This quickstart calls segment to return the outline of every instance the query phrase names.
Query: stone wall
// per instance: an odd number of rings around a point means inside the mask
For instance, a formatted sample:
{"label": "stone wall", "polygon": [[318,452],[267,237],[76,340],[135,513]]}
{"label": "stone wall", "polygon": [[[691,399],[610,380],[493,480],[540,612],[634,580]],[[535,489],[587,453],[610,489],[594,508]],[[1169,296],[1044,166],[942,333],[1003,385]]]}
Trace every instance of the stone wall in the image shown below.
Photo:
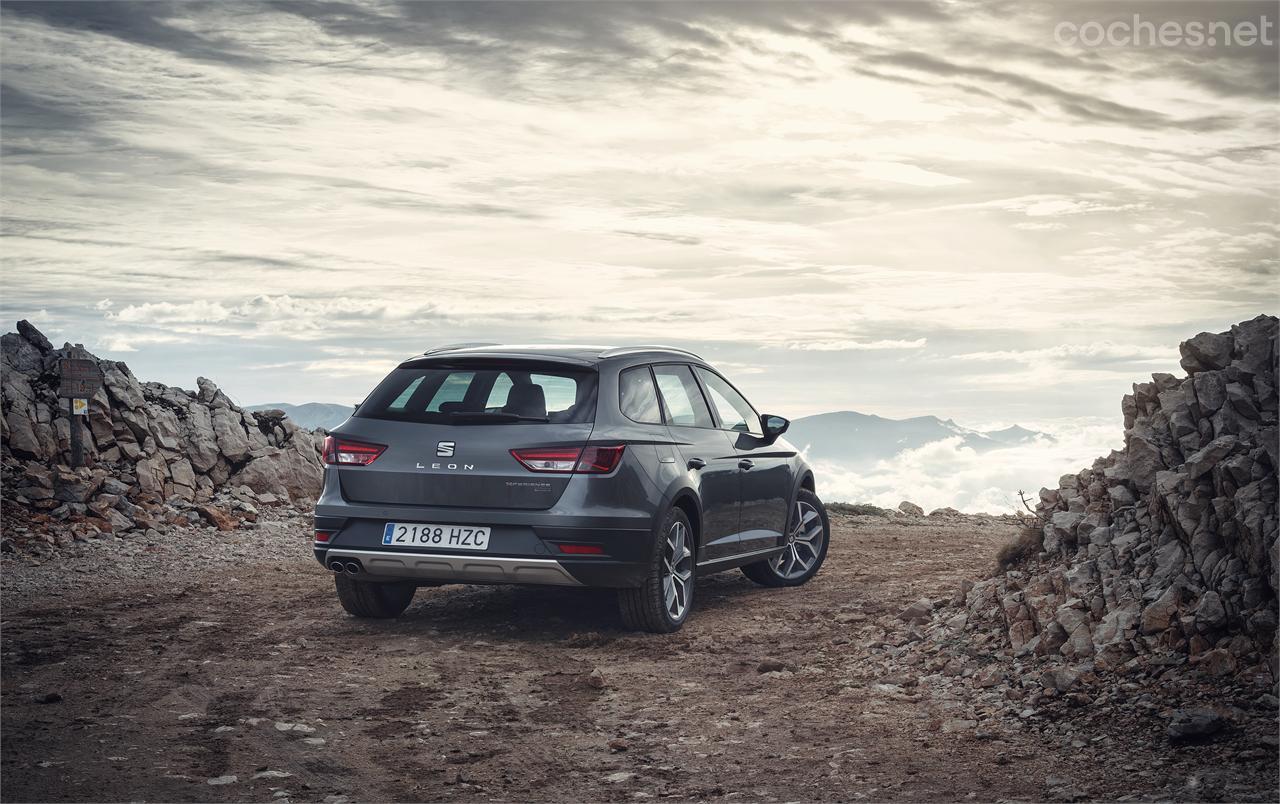
{"label": "stone wall", "polygon": [[[199,377],[196,392],[138,380],[123,362],[96,359],[104,375],[104,388],[91,398],[88,416],[78,417],[88,468],[70,469],[70,423],[63,400],[57,399],[58,360],[69,352],[69,344],[58,350],[33,326],[22,320],[16,332],[0,336],[2,464],[5,502],[31,511],[42,520],[64,523],[75,532],[115,532],[155,527],[167,521],[200,516],[220,527],[233,520],[223,508],[242,512],[255,503],[309,503],[319,493],[322,473],[321,450],[323,433],[299,429],[279,411],[248,412],[237,407],[212,381]],[[222,507],[207,504],[235,491]]]}
{"label": "stone wall", "polygon": [[1062,477],[1056,489],[1041,489],[1037,513],[1042,521],[1042,554],[1031,566],[1005,572],[970,589],[965,598],[973,624],[996,621],[1005,631],[1012,648],[1023,654],[1057,655],[1107,670],[1154,661],[1188,661],[1215,675],[1264,670],[1276,677],[1277,584],[1280,550],[1277,534],[1277,318],[1262,315],[1222,333],[1202,333],[1180,345],[1186,377],[1158,373],[1123,398],[1125,446],[1079,473]]}

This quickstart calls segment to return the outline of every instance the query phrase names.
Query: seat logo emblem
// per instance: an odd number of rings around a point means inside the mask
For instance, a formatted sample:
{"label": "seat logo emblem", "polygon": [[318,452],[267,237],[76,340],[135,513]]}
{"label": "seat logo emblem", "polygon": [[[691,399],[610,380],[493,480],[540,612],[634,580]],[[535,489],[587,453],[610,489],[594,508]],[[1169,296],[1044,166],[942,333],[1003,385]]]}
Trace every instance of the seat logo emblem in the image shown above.
{"label": "seat logo emblem", "polygon": [[436,450],[436,455],[440,457],[452,457],[455,453],[455,442],[451,441],[439,441]]}

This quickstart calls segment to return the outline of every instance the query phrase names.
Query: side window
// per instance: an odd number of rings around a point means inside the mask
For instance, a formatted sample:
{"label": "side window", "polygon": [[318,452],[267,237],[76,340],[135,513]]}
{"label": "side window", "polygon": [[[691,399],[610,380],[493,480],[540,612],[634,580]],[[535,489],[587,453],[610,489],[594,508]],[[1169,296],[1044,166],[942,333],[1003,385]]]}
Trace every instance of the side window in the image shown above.
{"label": "side window", "polygon": [[621,412],[628,418],[639,423],[662,424],[662,418],[658,399],[648,365],[623,370],[619,376],[619,399]]}
{"label": "side window", "polygon": [[684,365],[658,365],[653,367],[654,373],[662,400],[666,408],[668,424],[710,428],[714,426],[710,413],[689,367]]}
{"label": "side window", "polygon": [[417,390],[423,381],[423,377],[418,377],[411,382],[395,399],[388,407],[392,410],[399,411],[403,410],[407,405],[410,399]]}
{"label": "side window", "polygon": [[763,431],[761,427],[759,416],[745,399],[726,381],[718,375],[699,367],[697,371],[719,416],[722,429],[761,435]]}
{"label": "side window", "polygon": [[508,396],[511,388],[514,384],[509,376],[504,371],[496,377],[491,388],[489,396],[485,406],[485,410],[499,410],[507,404]]}
{"label": "side window", "polygon": [[474,372],[452,372],[444,379],[425,409],[430,412],[439,412],[443,404],[450,402],[462,402],[474,376]]}
{"label": "side window", "polygon": [[572,377],[531,373],[529,377],[532,384],[540,386],[544,393],[546,409],[549,414],[556,413],[562,413],[573,407],[576,402],[578,384]]}

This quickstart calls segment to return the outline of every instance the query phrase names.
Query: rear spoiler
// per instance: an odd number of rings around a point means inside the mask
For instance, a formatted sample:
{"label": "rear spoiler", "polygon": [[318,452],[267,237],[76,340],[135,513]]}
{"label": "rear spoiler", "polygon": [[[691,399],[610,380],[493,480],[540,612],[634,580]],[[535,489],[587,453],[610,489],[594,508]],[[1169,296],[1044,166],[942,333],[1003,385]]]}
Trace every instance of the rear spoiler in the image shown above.
{"label": "rear spoiler", "polygon": [[509,353],[494,352],[460,355],[443,352],[426,354],[405,360],[397,368],[460,367],[499,364],[516,364],[533,367],[539,366],[564,368],[568,367],[594,370],[597,365],[596,361],[551,354]]}

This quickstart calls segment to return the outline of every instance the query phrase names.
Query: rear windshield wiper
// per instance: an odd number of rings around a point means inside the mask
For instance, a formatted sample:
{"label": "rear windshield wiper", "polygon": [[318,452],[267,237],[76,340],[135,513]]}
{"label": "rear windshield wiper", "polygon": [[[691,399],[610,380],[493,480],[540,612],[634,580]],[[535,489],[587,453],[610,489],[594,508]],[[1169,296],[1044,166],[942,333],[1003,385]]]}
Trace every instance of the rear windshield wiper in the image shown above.
{"label": "rear windshield wiper", "polygon": [[473,411],[471,412],[460,412],[447,414],[451,420],[465,420],[505,422],[527,421],[547,423],[551,420],[547,417],[527,416],[507,412],[495,411]]}

